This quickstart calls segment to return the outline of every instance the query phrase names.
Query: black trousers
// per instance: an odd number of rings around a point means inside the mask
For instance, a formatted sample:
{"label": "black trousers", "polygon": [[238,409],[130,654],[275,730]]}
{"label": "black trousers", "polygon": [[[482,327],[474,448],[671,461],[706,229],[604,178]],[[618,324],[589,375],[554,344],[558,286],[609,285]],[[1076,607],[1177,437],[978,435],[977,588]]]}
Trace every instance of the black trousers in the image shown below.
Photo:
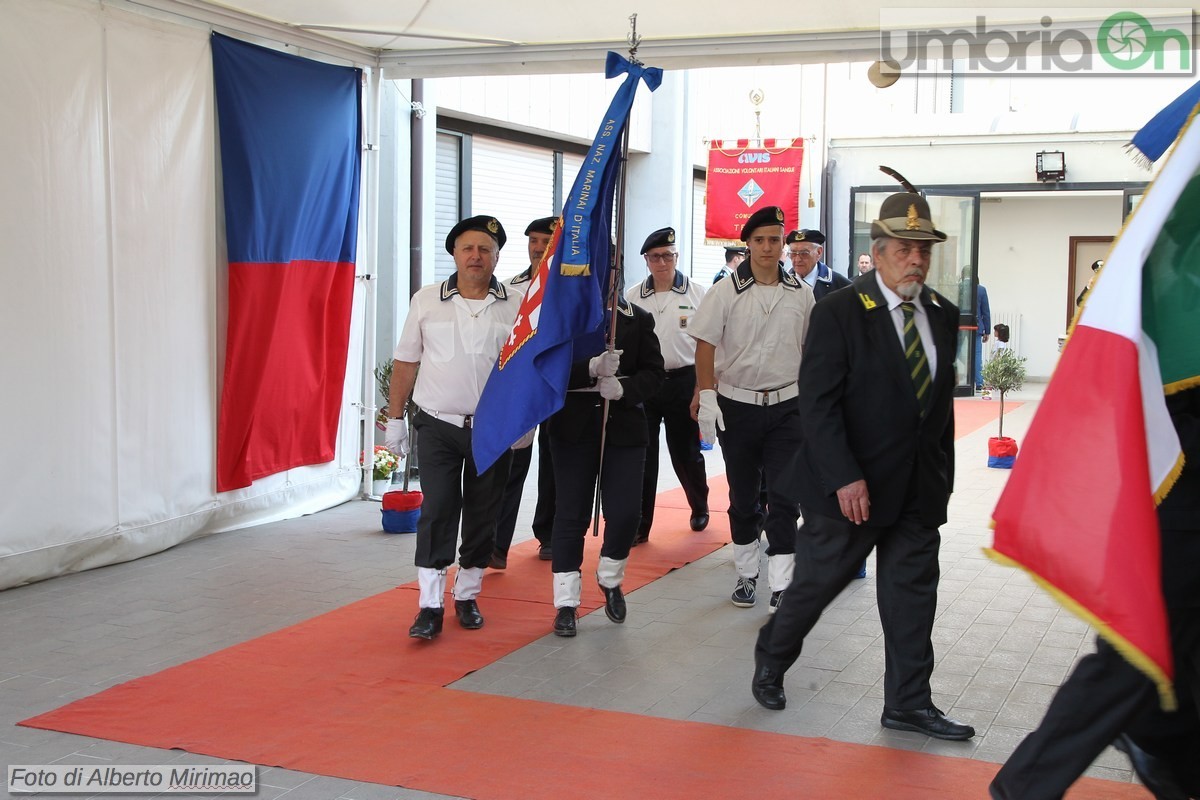
{"label": "black trousers", "polygon": [[1187,564],[1191,575],[1181,579],[1195,585],[1195,574],[1200,567],[1200,531],[1162,531],[1164,578],[1180,712],[1170,714],[1160,711],[1155,685],[1104,640],[1097,640],[1097,652],[1084,657],[1055,695],[1040,726],[1020,743],[991,784],[1000,797],[1025,800],[1058,800],[1117,736],[1126,732],[1143,749],[1170,762],[1193,794],[1200,794],[1200,666],[1200,596],[1179,596],[1167,583],[1176,571],[1171,565]]}
{"label": "black trousers", "polygon": [[[556,483],[557,490],[552,545],[552,572],[575,572],[582,566],[585,537],[591,525],[600,448],[599,438],[582,442],[565,443],[552,438],[553,461],[558,471]],[[616,446],[609,444],[605,446],[603,469],[600,485],[602,514],[604,522],[602,556],[618,560],[628,559],[640,518],[640,496],[646,448],[639,446]]]}
{"label": "black trousers", "polygon": [[708,489],[704,459],[700,449],[699,426],[690,416],[690,405],[696,382],[694,365],[667,371],[663,385],[653,397],[646,400],[643,405],[647,421],[648,441],[643,481],[640,532],[647,534],[652,527],[658,481],[660,426],[665,426],[667,446],[674,472],[680,481],[693,515],[708,513]]}
{"label": "black trousers", "polygon": [[[732,539],[735,544],[752,544],[765,529],[768,542],[767,555],[791,554],[795,552],[797,520],[799,516],[797,462],[801,438],[799,410],[795,399],[765,406],[742,403],[720,396],[718,400],[726,429],[718,434],[726,467],[726,476],[729,487],[729,515]],[[768,502],[765,514],[760,500],[765,476]]]}
{"label": "black trousers", "polygon": [[796,537],[796,560],[794,576],[778,608],[759,632],[755,650],[756,660],[785,672],[801,654],[804,640],[827,606],[847,585],[873,547],[877,554],[877,604],[885,641],[885,707],[901,710],[916,710],[931,707],[930,677],[935,663],[931,637],[937,602],[940,536],[937,529],[923,526],[915,514],[906,514],[890,527],[857,526],[844,519],[836,519],[808,512]]}
{"label": "black trousers", "polygon": [[[504,491],[500,513],[497,524],[494,548],[497,553],[506,556],[511,546],[526,478],[531,465],[533,448],[529,448],[513,451],[509,475]],[[551,541],[555,506],[555,484],[549,440],[549,426],[541,425],[537,433],[539,458],[538,493],[532,525],[533,534],[541,545],[549,545]]]}
{"label": "black trousers", "polygon": [[424,496],[418,522],[414,562],[416,566],[442,569],[454,563],[461,520],[462,540],[458,562],[462,568],[487,567],[493,550],[493,538],[503,490],[508,475],[511,451],[507,452],[480,476],[476,471],[471,449],[471,431],[418,412],[414,419],[422,450],[421,487]]}

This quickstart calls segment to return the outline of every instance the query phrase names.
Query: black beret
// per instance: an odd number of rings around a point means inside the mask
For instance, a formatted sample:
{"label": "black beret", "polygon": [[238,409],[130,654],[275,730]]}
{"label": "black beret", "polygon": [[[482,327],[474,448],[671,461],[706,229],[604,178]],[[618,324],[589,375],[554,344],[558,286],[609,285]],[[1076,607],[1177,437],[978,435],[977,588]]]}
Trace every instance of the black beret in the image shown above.
{"label": "black beret", "polygon": [[768,226],[777,226],[782,227],[786,224],[783,210],[777,206],[767,206],[753,213],[742,228],[741,241],[749,241],[749,238],[757,228]]}
{"label": "black beret", "polygon": [[747,255],[747,248],[743,247],[727,246],[725,249],[725,258],[727,262],[735,255]]}
{"label": "black beret", "polygon": [[480,231],[486,233],[497,242],[498,250],[503,248],[507,238],[503,227],[497,219],[488,215],[480,215],[462,220],[453,227],[448,234],[445,243],[447,252],[453,255],[455,242],[458,236],[467,231]]}
{"label": "black beret", "polygon": [[524,235],[528,236],[532,233],[539,233],[552,235],[557,225],[558,217],[553,216],[536,219],[529,223],[524,232]]}
{"label": "black beret", "polygon": [[819,230],[813,229],[801,229],[790,232],[787,236],[785,242],[787,244],[792,244],[798,242],[810,242],[820,246],[824,245],[826,240],[824,235]]}
{"label": "black beret", "polygon": [[675,230],[671,227],[664,227],[653,232],[647,237],[641,249],[640,254],[644,255],[649,249],[674,245],[676,241]]}

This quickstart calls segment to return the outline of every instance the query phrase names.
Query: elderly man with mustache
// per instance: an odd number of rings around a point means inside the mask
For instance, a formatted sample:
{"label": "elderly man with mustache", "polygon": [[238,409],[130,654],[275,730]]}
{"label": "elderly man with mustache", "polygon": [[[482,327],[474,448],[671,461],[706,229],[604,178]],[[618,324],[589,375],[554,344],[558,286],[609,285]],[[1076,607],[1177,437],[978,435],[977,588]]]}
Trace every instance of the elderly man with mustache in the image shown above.
{"label": "elderly man with mustache", "polygon": [[933,244],[947,238],[934,227],[927,202],[918,194],[905,192],[887,197],[871,230],[875,271],[857,277],[849,291],[834,292],[814,307],[799,374],[799,403],[803,437],[799,458],[800,502],[804,523],[797,535],[795,574],[779,608],[758,634],[752,692],[758,703],[773,711],[785,708],[784,674],[800,655],[804,641],[825,608],[851,580],[868,552],[877,550],[877,601],[885,642],[883,727],[961,741],[974,736],[974,728],[949,718],[933,705],[930,686],[934,657],[931,635],[937,603],[940,535],[953,482],[953,404],[958,308],[925,285]]}

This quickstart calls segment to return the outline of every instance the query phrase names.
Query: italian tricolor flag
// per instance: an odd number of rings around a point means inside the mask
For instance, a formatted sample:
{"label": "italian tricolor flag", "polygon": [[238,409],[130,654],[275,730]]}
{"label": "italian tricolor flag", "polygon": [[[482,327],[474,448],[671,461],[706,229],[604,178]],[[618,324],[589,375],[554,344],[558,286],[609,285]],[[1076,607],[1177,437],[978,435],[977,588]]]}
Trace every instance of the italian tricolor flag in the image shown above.
{"label": "italian tricolor flag", "polygon": [[1164,708],[1174,708],[1173,671],[1166,611],[1161,589],[1160,541],[1155,505],[1166,495],[1183,465],[1179,442],[1166,408],[1165,395],[1200,383],[1200,143],[1200,125],[1190,124],[1182,133],[1169,160],[1117,240],[1081,310],[994,515],[994,544],[986,553],[998,561],[1022,568],[1069,609],[1083,618],[1158,685]]}

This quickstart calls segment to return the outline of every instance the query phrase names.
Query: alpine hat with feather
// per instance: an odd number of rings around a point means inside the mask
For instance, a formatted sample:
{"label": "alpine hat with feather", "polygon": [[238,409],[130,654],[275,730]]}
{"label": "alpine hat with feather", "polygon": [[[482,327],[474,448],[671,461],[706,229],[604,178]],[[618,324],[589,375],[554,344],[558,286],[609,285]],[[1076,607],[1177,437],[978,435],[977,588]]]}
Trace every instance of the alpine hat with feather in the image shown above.
{"label": "alpine hat with feather", "polygon": [[883,201],[878,218],[871,223],[871,239],[886,237],[913,240],[920,240],[944,242],[948,236],[934,227],[928,203],[918,192],[916,188],[897,172],[882,165],[880,169],[898,180],[907,191],[891,195]]}

